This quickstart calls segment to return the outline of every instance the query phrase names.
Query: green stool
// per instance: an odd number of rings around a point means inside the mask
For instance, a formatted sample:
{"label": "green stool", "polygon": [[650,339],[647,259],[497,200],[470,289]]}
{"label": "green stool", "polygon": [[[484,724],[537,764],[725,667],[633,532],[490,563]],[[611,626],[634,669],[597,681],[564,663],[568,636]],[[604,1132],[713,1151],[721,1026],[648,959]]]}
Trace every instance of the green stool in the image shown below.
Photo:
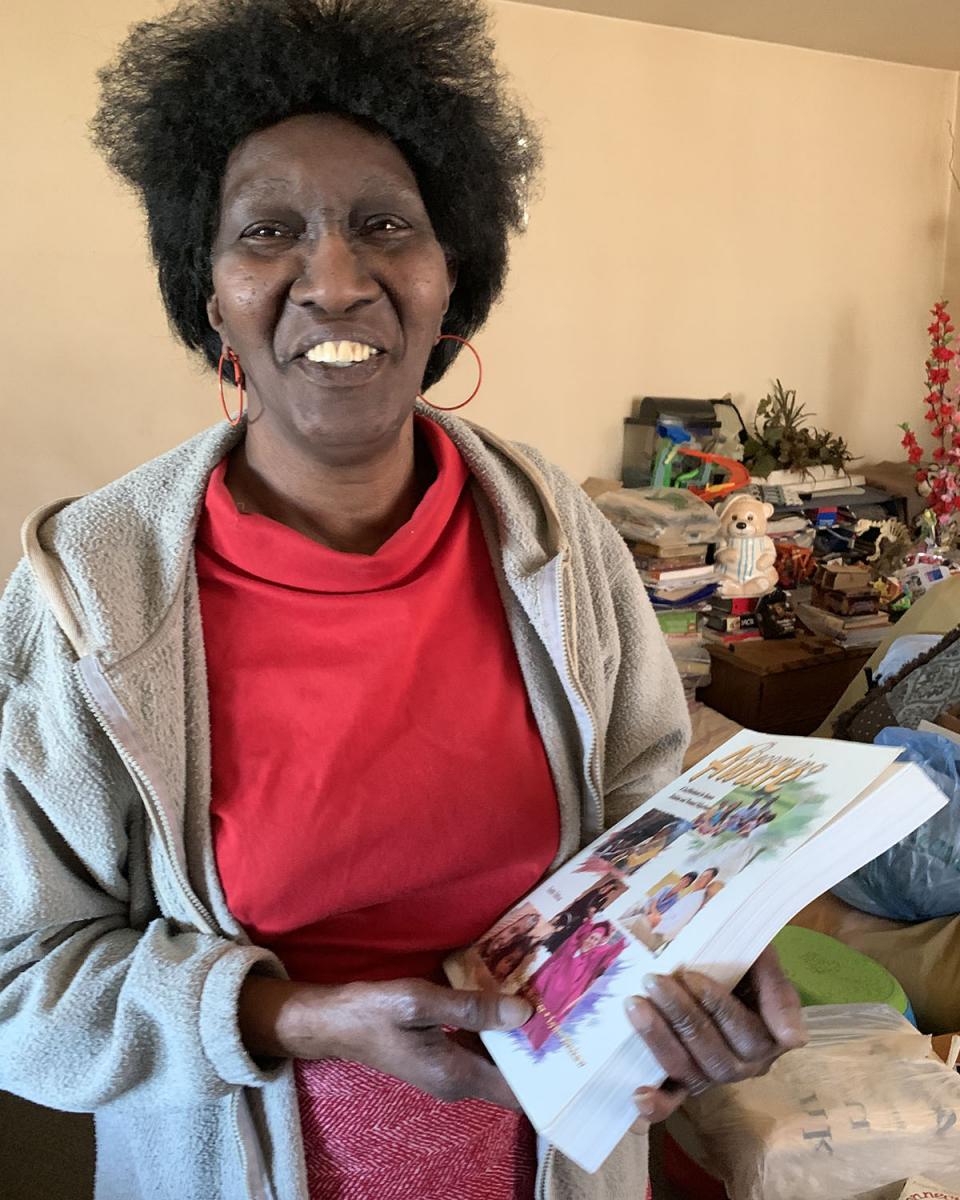
{"label": "green stool", "polygon": [[806,1006],[859,1003],[881,1003],[889,1005],[915,1024],[915,1020],[907,995],[895,977],[881,965],[863,954],[824,934],[797,926],[787,926],[774,940],[784,972],[798,990],[802,1004]]}

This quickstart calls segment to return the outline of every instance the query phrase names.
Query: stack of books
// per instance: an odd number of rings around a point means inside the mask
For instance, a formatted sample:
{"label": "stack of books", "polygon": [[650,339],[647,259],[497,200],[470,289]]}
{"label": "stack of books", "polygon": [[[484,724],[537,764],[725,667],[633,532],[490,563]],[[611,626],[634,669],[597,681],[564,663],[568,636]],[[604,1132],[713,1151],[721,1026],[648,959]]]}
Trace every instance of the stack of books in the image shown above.
{"label": "stack of books", "polygon": [[667,609],[657,612],[657,618],[681,679],[688,704],[694,700],[696,690],[710,684],[710,657],[704,646],[699,627],[700,610],[696,607],[681,609]]}
{"label": "stack of books", "polygon": [[632,543],[632,549],[640,576],[656,608],[684,608],[708,598],[716,587],[715,567],[706,563],[708,544],[692,544],[684,540],[671,540],[657,542],[637,541]]}
{"label": "stack of books", "polygon": [[846,648],[874,648],[881,642],[889,627],[889,615],[880,611],[880,595],[873,586],[869,569],[861,565],[847,566],[841,563],[826,563],[818,567],[814,580],[811,602],[797,605],[797,615],[812,633],[831,638]]}
{"label": "stack of books", "polygon": [[704,640],[725,644],[732,644],[761,637],[757,613],[758,597],[725,597],[715,596],[711,601],[705,617],[702,633]]}

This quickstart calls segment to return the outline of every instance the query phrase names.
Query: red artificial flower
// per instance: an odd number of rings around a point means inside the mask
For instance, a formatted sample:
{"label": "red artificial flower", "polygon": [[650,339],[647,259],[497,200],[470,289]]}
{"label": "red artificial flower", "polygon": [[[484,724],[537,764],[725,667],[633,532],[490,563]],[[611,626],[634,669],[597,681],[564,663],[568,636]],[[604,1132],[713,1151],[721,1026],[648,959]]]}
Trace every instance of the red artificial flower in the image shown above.
{"label": "red artificial flower", "polygon": [[938,368],[930,368],[928,371],[928,378],[930,383],[935,384],[944,384],[948,382],[949,378],[949,369],[943,367]]}
{"label": "red artificial flower", "polygon": [[923,457],[923,452],[919,446],[912,446],[908,452],[908,459],[910,463],[915,464],[921,461]]}
{"label": "red artificial flower", "polygon": [[937,420],[937,415],[935,409],[929,409],[924,415],[924,419],[929,422],[933,422]]}
{"label": "red artificial flower", "polygon": [[915,474],[915,478],[918,483],[922,483],[927,481],[928,476],[926,470],[918,470]]}
{"label": "red artificial flower", "polygon": [[933,449],[932,455],[934,460],[939,462],[945,457],[946,451],[941,447],[937,447]]}
{"label": "red artificial flower", "polygon": [[937,345],[932,352],[932,357],[940,362],[949,362],[956,356],[955,352],[945,345]]}

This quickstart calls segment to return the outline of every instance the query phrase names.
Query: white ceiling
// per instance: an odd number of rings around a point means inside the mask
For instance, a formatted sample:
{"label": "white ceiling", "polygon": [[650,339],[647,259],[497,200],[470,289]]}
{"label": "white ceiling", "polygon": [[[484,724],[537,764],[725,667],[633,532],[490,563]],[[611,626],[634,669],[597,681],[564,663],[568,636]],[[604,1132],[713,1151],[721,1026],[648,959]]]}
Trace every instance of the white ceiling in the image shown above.
{"label": "white ceiling", "polygon": [[914,65],[960,70],[960,0],[517,0],[522,3],[609,16]]}

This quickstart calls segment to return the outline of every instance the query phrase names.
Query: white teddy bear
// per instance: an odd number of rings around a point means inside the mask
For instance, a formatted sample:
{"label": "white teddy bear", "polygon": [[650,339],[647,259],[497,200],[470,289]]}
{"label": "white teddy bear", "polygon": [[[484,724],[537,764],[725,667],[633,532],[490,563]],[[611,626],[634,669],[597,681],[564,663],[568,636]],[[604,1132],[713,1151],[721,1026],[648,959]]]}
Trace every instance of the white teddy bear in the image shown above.
{"label": "white teddy bear", "polygon": [[761,596],[771,591],[778,584],[778,575],[775,569],[776,551],[773,541],[766,533],[766,524],[774,509],[771,504],[762,502],[748,494],[743,493],[730,496],[718,514],[720,532],[715,559],[720,577],[718,592],[722,597]]}

